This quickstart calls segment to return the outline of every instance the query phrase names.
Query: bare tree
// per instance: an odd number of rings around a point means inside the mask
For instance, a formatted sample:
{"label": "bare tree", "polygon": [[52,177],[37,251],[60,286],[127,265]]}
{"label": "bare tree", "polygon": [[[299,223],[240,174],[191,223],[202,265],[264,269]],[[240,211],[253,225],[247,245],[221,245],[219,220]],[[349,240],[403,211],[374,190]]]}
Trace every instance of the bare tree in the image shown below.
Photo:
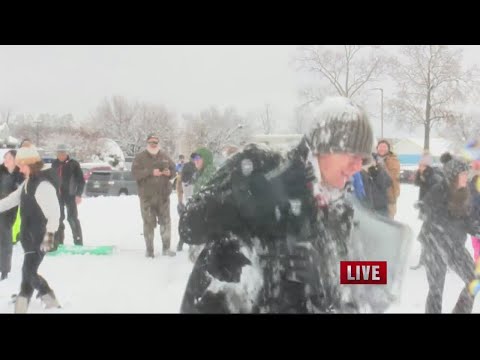
{"label": "bare tree", "polygon": [[100,105],[92,117],[92,127],[98,130],[105,137],[115,140],[128,155],[133,155],[145,146],[145,142],[149,133],[157,133],[161,138],[161,145],[168,153],[173,153],[175,150],[176,125],[173,118],[173,114],[169,113],[164,106],[144,103],[129,103],[125,98],[118,96],[114,96],[111,100],[105,99]]}
{"label": "bare tree", "polygon": [[105,99],[98,107],[96,112],[93,117],[93,121],[104,136],[113,139],[119,143],[122,148],[126,148],[131,141],[132,136],[132,132],[134,133],[135,126],[134,122],[136,113],[138,109],[138,104],[131,104],[124,97],[118,96],[114,96],[111,100]]}
{"label": "bare tree", "polygon": [[134,134],[134,143],[138,151],[140,147],[144,147],[147,136],[151,133],[159,134],[160,142],[160,146],[169,154],[173,154],[176,149],[177,127],[172,113],[168,112],[165,106],[149,104],[140,104],[137,116],[136,126]]}
{"label": "bare tree", "polygon": [[320,101],[322,96],[328,93],[352,98],[360,93],[363,88],[369,83],[377,81],[386,70],[389,62],[388,57],[382,54],[380,47],[375,46],[345,45],[332,47],[322,46],[318,46],[300,47],[296,60],[299,64],[299,68],[311,72],[317,73],[322,79],[327,81],[327,87],[328,91],[324,91],[319,95],[315,89],[307,89],[304,94],[308,102]]}
{"label": "bare tree", "polygon": [[264,108],[260,114],[260,118],[264,134],[270,134],[275,126],[275,124],[274,120],[271,115],[271,111],[270,106],[269,104],[265,104]]}
{"label": "bare tree", "polygon": [[462,108],[462,110],[457,112],[453,112],[445,121],[439,132],[443,137],[452,141],[457,147],[462,147],[470,140],[478,136],[480,132],[480,109],[475,107],[467,106]]}
{"label": "bare tree", "polygon": [[7,108],[7,109],[1,111],[0,114],[0,123],[4,123],[8,125],[9,124],[9,120],[11,120],[13,113],[11,108]]}
{"label": "bare tree", "polygon": [[430,134],[432,129],[439,124],[444,124],[455,117],[454,106],[465,99],[466,92],[473,87],[476,76],[476,69],[472,68],[465,71],[462,68],[462,53],[460,49],[455,51],[444,45],[409,45],[401,47],[401,54],[402,58],[397,60],[395,70],[392,74],[394,79],[397,83],[398,89],[396,96],[390,103],[390,110],[392,117],[400,123],[410,127],[419,126],[424,126],[424,149],[429,151]]}
{"label": "bare tree", "polygon": [[194,151],[198,147],[206,147],[215,154],[220,154],[223,148],[228,145],[242,146],[251,134],[251,127],[245,117],[238,115],[235,109],[231,107],[226,109],[222,114],[216,107],[212,107],[203,111],[199,114],[184,114],[183,117],[186,122],[186,129],[184,135],[190,145],[190,150]]}

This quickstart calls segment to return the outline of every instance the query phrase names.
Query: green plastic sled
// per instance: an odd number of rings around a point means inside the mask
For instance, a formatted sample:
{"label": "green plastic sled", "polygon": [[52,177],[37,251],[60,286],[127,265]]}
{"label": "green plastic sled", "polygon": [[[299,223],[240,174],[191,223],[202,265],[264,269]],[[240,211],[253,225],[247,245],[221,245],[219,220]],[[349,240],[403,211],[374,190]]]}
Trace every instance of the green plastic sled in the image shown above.
{"label": "green plastic sled", "polygon": [[72,255],[83,255],[87,254],[94,255],[111,255],[114,249],[114,246],[92,246],[70,245],[64,245],[60,244],[56,250],[46,254],[50,256],[55,256],[67,254]]}

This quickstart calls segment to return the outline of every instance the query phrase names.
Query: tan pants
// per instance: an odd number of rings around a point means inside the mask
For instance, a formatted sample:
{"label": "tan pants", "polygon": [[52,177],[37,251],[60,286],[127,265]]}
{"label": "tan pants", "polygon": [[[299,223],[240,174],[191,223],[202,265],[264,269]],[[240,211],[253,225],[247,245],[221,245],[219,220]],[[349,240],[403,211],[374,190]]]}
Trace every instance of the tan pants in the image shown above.
{"label": "tan pants", "polygon": [[144,228],[144,235],[147,252],[153,254],[154,248],[153,243],[154,237],[154,233],[157,223],[160,225],[160,233],[163,245],[163,250],[167,250],[170,249],[171,232],[170,205],[170,198],[153,197],[153,198],[146,199],[140,198],[141,212]]}

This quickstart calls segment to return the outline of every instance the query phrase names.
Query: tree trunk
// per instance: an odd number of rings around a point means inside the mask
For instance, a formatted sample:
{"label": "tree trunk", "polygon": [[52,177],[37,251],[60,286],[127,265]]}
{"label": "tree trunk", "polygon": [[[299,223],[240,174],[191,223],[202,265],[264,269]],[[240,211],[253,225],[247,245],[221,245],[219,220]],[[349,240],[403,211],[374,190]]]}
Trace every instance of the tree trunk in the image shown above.
{"label": "tree trunk", "polygon": [[430,93],[431,95],[430,89],[427,93],[426,104],[425,122],[424,137],[424,149],[425,151],[429,151],[430,134],[431,126],[430,120],[431,112],[431,98]]}
{"label": "tree trunk", "polygon": [[425,151],[429,151],[430,132],[430,123],[429,121],[425,123],[424,136],[424,149]]}

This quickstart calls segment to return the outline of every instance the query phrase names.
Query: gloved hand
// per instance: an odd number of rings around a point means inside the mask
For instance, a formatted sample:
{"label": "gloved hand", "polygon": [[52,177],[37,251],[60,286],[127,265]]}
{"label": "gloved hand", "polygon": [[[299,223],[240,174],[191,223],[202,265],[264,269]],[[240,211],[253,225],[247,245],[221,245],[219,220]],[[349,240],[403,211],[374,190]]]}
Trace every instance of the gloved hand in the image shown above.
{"label": "gloved hand", "polygon": [[303,284],[308,284],[312,287],[316,287],[319,283],[319,269],[321,265],[320,260],[320,255],[310,242],[298,242],[293,244],[292,245],[291,252],[288,257],[286,266],[287,272],[287,279],[291,281],[305,283]]}
{"label": "gloved hand", "polygon": [[368,168],[368,172],[370,176],[374,178],[376,177],[378,173],[378,169],[377,166],[371,166]]}
{"label": "gloved hand", "polygon": [[44,239],[42,243],[41,242],[40,250],[43,252],[48,252],[52,250],[54,246],[54,234],[50,232],[47,232],[44,237]]}
{"label": "gloved hand", "polygon": [[186,207],[183,203],[178,203],[177,207],[177,211],[180,216],[184,211],[185,211]]}

